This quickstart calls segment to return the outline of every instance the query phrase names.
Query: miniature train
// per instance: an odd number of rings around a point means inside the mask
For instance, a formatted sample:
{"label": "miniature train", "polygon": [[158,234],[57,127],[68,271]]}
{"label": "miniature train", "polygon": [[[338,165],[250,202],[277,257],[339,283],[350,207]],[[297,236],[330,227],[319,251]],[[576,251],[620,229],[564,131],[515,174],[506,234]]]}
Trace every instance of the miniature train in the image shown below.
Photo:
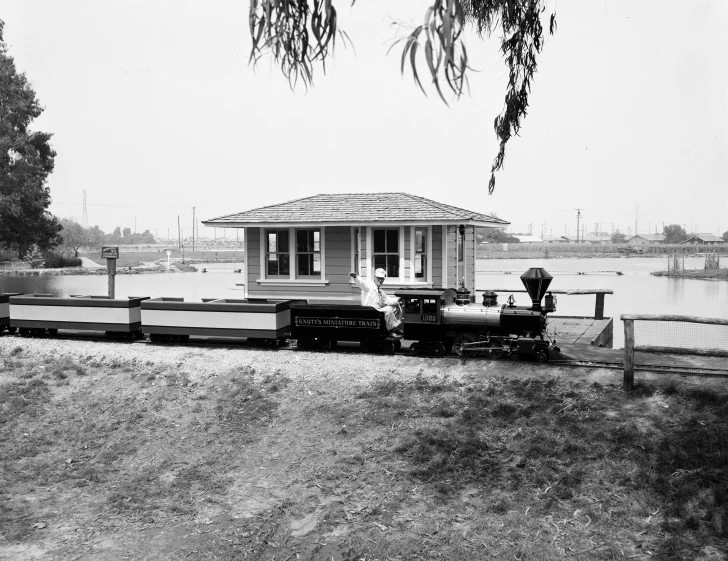
{"label": "miniature train", "polygon": [[[391,336],[385,326],[383,311],[357,305],[313,304],[301,300],[232,299],[205,299],[201,303],[185,302],[180,298],[154,298],[131,297],[126,300],[111,300],[103,297],[77,296],[62,298],[45,295],[0,294],[0,336],[6,328],[11,334],[17,328],[22,336],[54,335],[61,329],[105,332],[109,338],[130,340],[142,338],[148,334],[152,342],[186,342],[191,335],[202,336],[245,338],[249,341],[281,346],[294,339],[298,348],[327,350],[344,341],[359,343],[362,350],[392,353],[401,348],[401,341]],[[492,358],[505,356],[546,361],[559,349],[546,332],[546,315],[556,310],[556,298],[547,290],[553,278],[543,268],[530,268],[521,279],[531,299],[531,306],[516,306],[512,294],[505,305],[498,305],[495,293],[484,292],[482,305],[472,302],[467,289],[417,288],[402,288],[393,293],[401,300],[403,312],[403,339],[411,341],[411,353],[429,353],[440,356],[453,352],[462,357],[481,355]]]}

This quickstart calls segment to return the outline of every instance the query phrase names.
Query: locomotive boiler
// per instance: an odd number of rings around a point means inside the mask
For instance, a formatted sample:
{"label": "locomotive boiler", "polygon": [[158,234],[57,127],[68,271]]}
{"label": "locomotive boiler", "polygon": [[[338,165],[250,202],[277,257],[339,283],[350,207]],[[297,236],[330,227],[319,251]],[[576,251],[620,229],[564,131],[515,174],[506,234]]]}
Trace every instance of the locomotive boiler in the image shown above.
{"label": "locomotive boiler", "polygon": [[429,352],[439,355],[454,351],[461,356],[483,355],[494,359],[505,355],[546,361],[558,348],[548,337],[546,330],[546,314],[556,310],[556,298],[547,291],[553,277],[543,268],[531,268],[522,275],[521,279],[531,299],[531,306],[517,306],[512,294],[505,305],[498,306],[495,294],[486,292],[482,304],[471,303],[468,290],[438,289],[403,289],[394,293],[403,300],[404,316],[404,338],[416,341],[410,348],[413,352]]}

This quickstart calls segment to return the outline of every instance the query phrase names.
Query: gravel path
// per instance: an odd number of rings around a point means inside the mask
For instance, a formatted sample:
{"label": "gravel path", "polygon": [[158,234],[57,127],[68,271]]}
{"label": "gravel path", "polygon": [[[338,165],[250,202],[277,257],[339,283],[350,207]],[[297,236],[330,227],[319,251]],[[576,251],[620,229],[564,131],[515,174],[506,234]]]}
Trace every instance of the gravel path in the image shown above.
{"label": "gravel path", "polygon": [[[282,372],[290,379],[351,389],[352,385],[367,386],[383,378],[402,381],[413,381],[418,375],[441,376],[464,379],[471,375],[491,377],[548,378],[578,382],[622,385],[622,370],[559,366],[546,364],[507,360],[462,359],[454,355],[445,358],[412,356],[401,354],[392,356],[360,353],[354,349],[323,352],[302,351],[291,348],[277,350],[247,346],[241,343],[216,345],[205,343],[186,345],[166,345],[140,341],[129,343],[71,336],[64,338],[24,338],[6,335],[0,338],[0,358],[7,355],[17,347],[40,359],[49,356],[59,359],[68,357],[90,366],[128,365],[142,369],[153,367],[178,367],[188,372],[193,383],[201,383],[213,376],[236,369],[253,369],[261,376]],[[681,384],[728,389],[725,379],[691,377],[640,372],[636,379],[658,382],[676,381]]]}

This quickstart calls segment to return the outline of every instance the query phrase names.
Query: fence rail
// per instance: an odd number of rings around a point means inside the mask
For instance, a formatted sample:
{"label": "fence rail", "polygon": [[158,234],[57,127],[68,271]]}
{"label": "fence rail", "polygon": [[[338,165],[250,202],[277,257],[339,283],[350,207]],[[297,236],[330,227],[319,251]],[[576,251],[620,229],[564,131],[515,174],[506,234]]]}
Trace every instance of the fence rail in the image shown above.
{"label": "fence rail", "polygon": [[634,384],[634,355],[635,351],[677,354],[688,354],[709,357],[728,357],[728,351],[724,348],[694,348],[648,345],[636,346],[635,341],[634,325],[635,321],[661,322],[675,322],[728,327],[728,319],[681,315],[635,314],[624,314],[619,317],[624,323],[624,375],[623,386],[626,391],[632,391]]}
{"label": "fence rail", "polygon": [[[541,252],[548,252],[548,254],[567,254],[576,253],[615,254],[629,246],[631,244],[593,243],[509,243],[505,244],[495,243],[483,244],[478,246],[478,254],[496,253]],[[728,253],[728,243],[718,244],[634,244],[633,247],[643,248],[644,254],[659,254],[678,253],[687,255],[707,252],[712,253],[718,252],[724,254]]]}

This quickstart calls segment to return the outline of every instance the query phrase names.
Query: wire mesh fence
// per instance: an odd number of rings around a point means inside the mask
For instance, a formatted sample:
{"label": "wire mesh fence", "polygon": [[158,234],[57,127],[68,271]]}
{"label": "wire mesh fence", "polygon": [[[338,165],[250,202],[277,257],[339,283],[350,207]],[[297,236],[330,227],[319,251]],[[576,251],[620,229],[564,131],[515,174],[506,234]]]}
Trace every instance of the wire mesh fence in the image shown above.
{"label": "wire mesh fence", "polygon": [[717,323],[706,323],[690,321],[652,321],[634,320],[634,350],[646,352],[691,356],[696,357],[696,361],[703,368],[728,371],[728,325]]}

